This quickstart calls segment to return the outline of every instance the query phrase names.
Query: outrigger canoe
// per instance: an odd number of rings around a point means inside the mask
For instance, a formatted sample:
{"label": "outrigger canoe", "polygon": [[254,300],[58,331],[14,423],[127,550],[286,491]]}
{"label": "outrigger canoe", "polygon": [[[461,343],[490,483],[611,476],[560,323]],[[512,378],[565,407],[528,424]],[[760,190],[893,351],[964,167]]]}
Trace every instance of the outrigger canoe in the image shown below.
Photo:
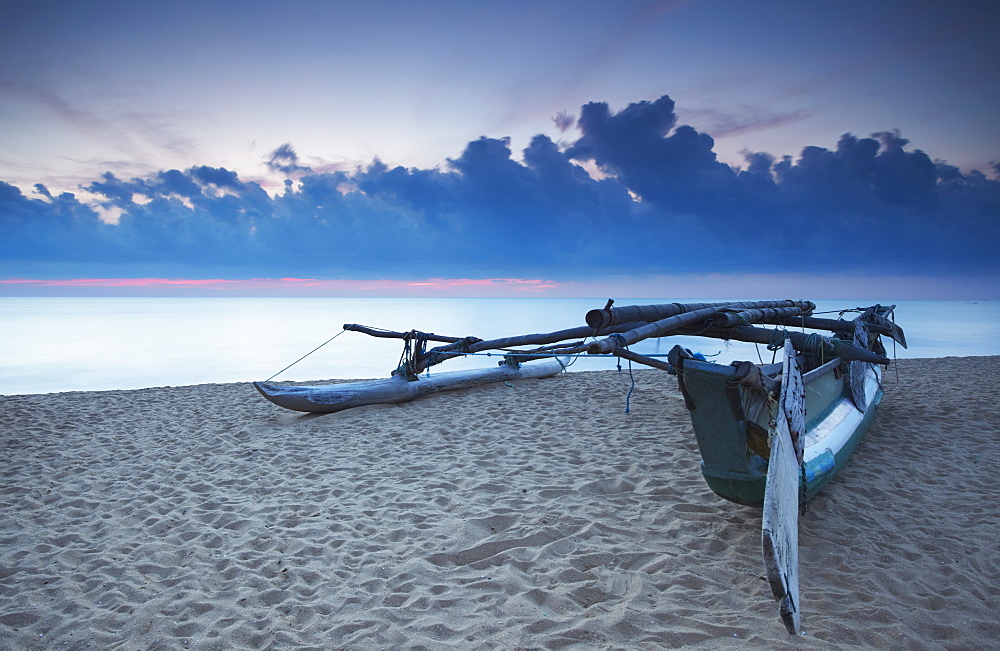
{"label": "outrigger canoe", "polygon": [[[751,506],[761,506],[764,501],[766,474],[770,452],[768,441],[785,363],[755,365],[748,363],[722,365],[697,359],[681,347],[674,347],[669,357],[687,406],[702,458],[701,470],[710,488],[724,499]],[[804,389],[804,435],[801,444],[802,466],[801,479],[803,501],[812,498],[841,470],[870,427],[883,395],[881,383],[882,367],[876,363],[825,356],[822,350],[794,353]],[[877,335],[867,329],[873,324],[867,320],[882,317],[874,310],[867,311],[853,322],[859,334],[851,342],[879,355],[885,354]],[[902,330],[894,329],[902,339]]]}
{"label": "outrigger canoe", "polygon": [[[473,337],[448,337],[415,331],[399,333],[348,323],[343,330],[404,340],[403,360],[387,380],[315,386],[288,386],[259,382],[253,384],[269,401],[290,409],[309,412],[333,412],[368,404],[404,402],[428,393],[506,380],[547,377],[564,370],[567,355],[611,355],[674,373],[689,413],[702,459],[701,471],[709,487],[721,497],[747,506],[762,507],[762,549],[766,573],[787,631],[800,632],[797,544],[799,510],[841,470],[872,424],[883,396],[882,367],[890,363],[880,337],[887,336],[906,348],[904,332],[891,320],[894,307],[875,306],[843,311],[861,313],[854,320],[815,318],[813,302],[790,300],[632,306],[615,308],[611,299],[603,309],[588,311],[585,326],[545,334],[523,335],[486,341]],[[676,334],[753,342],[783,353],[780,362],[768,364],[745,361],[725,365],[709,362],[680,346],[673,346],[666,361],[632,351],[629,346],[649,338]],[[496,368],[421,376],[424,371],[451,358],[493,350],[502,352],[505,360]],[[429,340],[444,344],[427,349]]]}
{"label": "outrigger canoe", "polygon": [[[689,413],[702,459],[701,471],[709,487],[719,496],[740,504],[762,507],[762,550],[766,575],[786,629],[793,635],[801,631],[798,583],[798,517],[801,509],[842,469],[871,426],[883,396],[881,365],[890,363],[879,337],[884,333],[906,347],[904,332],[887,318],[894,308],[878,306],[867,308],[853,322],[820,320],[804,315],[794,318],[778,315],[725,315],[720,321],[736,325],[750,318],[782,324],[831,329],[835,334],[831,338],[789,331],[772,333],[771,349],[781,341],[782,363],[756,365],[748,361],[725,366],[700,359],[688,350],[676,345],[668,355],[670,370],[675,373]],[[709,320],[699,324],[706,332],[716,326]],[[635,317],[624,313],[619,319]]]}

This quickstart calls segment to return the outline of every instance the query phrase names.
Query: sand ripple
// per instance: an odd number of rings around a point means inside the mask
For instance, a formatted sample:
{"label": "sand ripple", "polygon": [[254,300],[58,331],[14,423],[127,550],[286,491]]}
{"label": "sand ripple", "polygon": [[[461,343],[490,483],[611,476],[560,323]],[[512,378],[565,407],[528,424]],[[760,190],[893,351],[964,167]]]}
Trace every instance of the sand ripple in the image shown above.
{"label": "sand ripple", "polygon": [[992,473],[1000,464],[997,357],[902,361],[872,433],[846,470],[812,505],[800,527],[804,639],[789,638],[778,621],[761,568],[758,512],[722,501],[706,490],[689,426],[674,380],[659,371],[638,371],[630,415],[623,414],[628,374],[580,373],[447,394],[400,406],[375,406],[316,417],[295,415],[264,402],[249,385],[214,385],[0,398],[3,465],[0,502],[0,648],[256,649],[277,648],[420,648],[657,649],[687,645],[918,648],[988,648],[999,635],[1000,554],[998,547],[1000,489]]}

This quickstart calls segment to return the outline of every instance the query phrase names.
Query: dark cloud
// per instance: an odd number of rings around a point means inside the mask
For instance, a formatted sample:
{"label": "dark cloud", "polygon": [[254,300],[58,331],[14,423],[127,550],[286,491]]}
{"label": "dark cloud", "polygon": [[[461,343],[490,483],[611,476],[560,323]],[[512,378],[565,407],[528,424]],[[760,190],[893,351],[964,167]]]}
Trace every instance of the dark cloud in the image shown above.
{"label": "dark cloud", "polygon": [[219,188],[238,190],[241,188],[241,184],[236,173],[222,168],[213,168],[205,166],[200,166],[191,169],[190,173],[193,178],[205,185],[213,185]]}
{"label": "dark cloud", "polygon": [[[910,146],[897,130],[862,137],[845,134],[834,149],[806,146],[798,158],[777,158],[766,152],[744,152],[746,166],[736,169],[717,161],[711,136],[678,122],[674,102],[666,96],[613,111],[604,103],[586,104],[579,115],[580,138],[565,147],[540,134],[516,155],[509,139],[485,137],[472,141],[442,169],[391,168],[377,159],[363,169],[317,172],[300,165],[292,145],[281,145],[267,160],[272,169],[297,176],[276,196],[225,168],[199,166],[126,180],[108,172],[84,188],[97,205],[69,193],[54,196],[40,183],[29,198],[13,185],[0,183],[0,275],[104,275],[387,277],[544,275],[564,279],[626,273],[716,272],[996,273],[995,251],[1000,243],[1000,182],[978,171],[965,173]],[[595,165],[603,174],[591,177],[580,164]]]}
{"label": "dark cloud", "polygon": [[112,241],[111,227],[101,221],[96,211],[80,203],[73,194],[67,192],[53,197],[44,186],[35,187],[46,199],[35,199],[24,196],[18,188],[0,181],[0,268],[5,276],[16,276],[21,268],[32,270],[48,267],[53,264],[86,263],[118,254]]}
{"label": "dark cloud", "polygon": [[582,137],[566,151],[568,157],[581,161],[593,161],[603,171],[618,178],[623,184],[643,198],[670,212],[683,214],[716,213],[730,197],[736,174],[730,167],[717,161],[712,138],[686,125],[678,126],[674,102],[666,95],[655,101],[634,103],[614,115],[605,103],[592,103],[584,106],[579,121]]}
{"label": "dark cloud", "polygon": [[565,133],[569,129],[573,127],[576,121],[575,116],[565,111],[560,111],[551,119],[556,127],[561,133]]}
{"label": "dark cloud", "polygon": [[746,172],[750,174],[755,174],[762,177],[771,178],[771,169],[775,161],[775,157],[769,153],[763,152],[755,152],[745,151],[743,154],[748,166]]}
{"label": "dark cloud", "polygon": [[271,152],[265,164],[271,171],[278,172],[288,175],[300,173],[308,173],[312,171],[308,166],[304,166],[299,164],[298,156],[290,143],[284,143]]}

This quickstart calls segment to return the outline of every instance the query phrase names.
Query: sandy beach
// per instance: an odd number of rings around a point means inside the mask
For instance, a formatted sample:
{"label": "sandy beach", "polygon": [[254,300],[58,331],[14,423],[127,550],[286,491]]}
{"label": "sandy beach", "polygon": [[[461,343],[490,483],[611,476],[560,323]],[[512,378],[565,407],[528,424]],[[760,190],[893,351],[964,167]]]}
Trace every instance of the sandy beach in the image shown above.
{"label": "sandy beach", "polygon": [[1000,636],[1000,405],[1000,357],[901,360],[885,374],[886,397],[872,430],[843,473],[812,502],[799,527],[803,636],[787,635],[762,574],[759,511],[724,501],[709,491],[698,469],[699,457],[675,379],[658,370],[636,370],[630,413],[624,413],[629,372],[586,372],[441,394],[398,406],[371,406],[319,417],[286,411],[265,401],[249,383],[0,397],[0,649],[339,649],[656,649],[683,646],[801,648],[994,648]]}

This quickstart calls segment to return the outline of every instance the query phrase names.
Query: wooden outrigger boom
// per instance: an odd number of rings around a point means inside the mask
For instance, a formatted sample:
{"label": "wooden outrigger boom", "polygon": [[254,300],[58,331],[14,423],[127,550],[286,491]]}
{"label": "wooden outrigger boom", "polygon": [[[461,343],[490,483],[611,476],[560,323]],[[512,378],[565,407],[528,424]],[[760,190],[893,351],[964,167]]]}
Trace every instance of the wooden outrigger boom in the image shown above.
{"label": "wooden outrigger boom", "polygon": [[[710,488],[726,500],[763,508],[762,547],[766,572],[783,620],[790,634],[800,631],[797,553],[797,516],[802,508],[844,465],[869,428],[882,397],[881,367],[891,363],[879,338],[884,334],[906,348],[904,332],[890,318],[894,305],[852,309],[861,315],[851,321],[815,317],[812,301],[780,300],[612,307],[614,302],[586,314],[587,325],[558,331],[485,340],[474,337],[454,337],[416,331],[398,332],[347,323],[343,330],[404,341],[402,361],[385,380],[318,386],[288,386],[253,383],[268,400],[290,409],[311,412],[332,412],[367,404],[404,402],[429,393],[505,380],[544,377],[564,370],[566,356],[612,355],[676,374],[702,458],[701,471]],[[784,350],[781,364],[757,364],[747,361],[724,365],[708,362],[680,346],[673,346],[666,361],[628,349],[644,339],[677,334],[766,344],[770,350]],[[420,376],[431,367],[454,358],[489,351],[503,355],[503,361],[495,368]],[[440,344],[428,350],[428,341]]]}
{"label": "wooden outrigger boom", "polygon": [[[431,366],[464,355],[494,350],[505,350],[520,346],[542,346],[600,335],[610,334],[627,330],[642,325],[639,323],[626,323],[595,330],[588,326],[572,328],[548,333],[520,335],[484,341],[475,337],[448,337],[415,331],[405,333],[381,330],[356,324],[345,324],[343,330],[361,332],[372,336],[417,341],[439,341],[448,344],[427,350],[422,348],[414,353],[414,357],[407,369],[397,368],[392,374],[405,373],[415,375],[421,373]],[[542,356],[556,357],[584,350],[572,345],[555,347],[549,351],[527,350],[512,354],[529,355],[538,353]],[[549,355],[542,354],[550,351]]]}

